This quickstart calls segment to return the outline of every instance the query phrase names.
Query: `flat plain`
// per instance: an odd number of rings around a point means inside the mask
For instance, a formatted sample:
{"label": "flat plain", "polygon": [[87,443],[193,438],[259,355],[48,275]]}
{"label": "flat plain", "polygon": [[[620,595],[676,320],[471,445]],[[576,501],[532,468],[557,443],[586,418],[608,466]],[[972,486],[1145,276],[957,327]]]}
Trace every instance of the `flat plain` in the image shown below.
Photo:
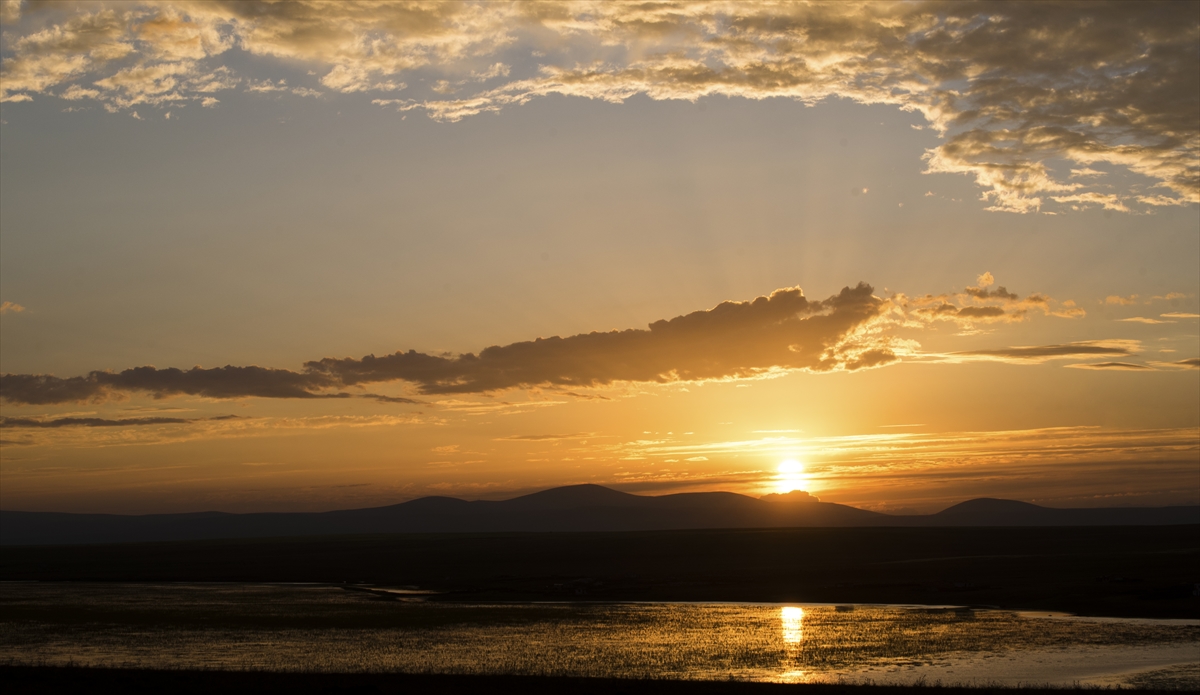
{"label": "flat plain", "polygon": [[936,604],[1060,611],[1095,616],[1200,619],[1200,525],[1161,527],[748,529],[605,533],[414,534],[72,546],[6,547],[0,558],[0,581],[198,582],[303,582],[418,588],[435,592],[434,601],[711,601]]}

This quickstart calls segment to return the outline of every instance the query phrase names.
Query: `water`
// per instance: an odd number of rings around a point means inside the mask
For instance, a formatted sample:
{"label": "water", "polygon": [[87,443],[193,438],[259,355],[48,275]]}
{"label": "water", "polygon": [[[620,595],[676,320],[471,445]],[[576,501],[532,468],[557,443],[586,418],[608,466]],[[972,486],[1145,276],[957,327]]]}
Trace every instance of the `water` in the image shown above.
{"label": "water", "polygon": [[1080,684],[1192,689],[1200,686],[1200,621],[1124,620],[948,607],[657,603],[586,604],[570,603],[464,604],[421,600],[405,594],[368,593],[321,585],[209,584],[68,584],[0,583],[0,652],[12,662],[171,668],[258,669],[285,671],[483,673],[803,682],[954,683],[983,685]]}

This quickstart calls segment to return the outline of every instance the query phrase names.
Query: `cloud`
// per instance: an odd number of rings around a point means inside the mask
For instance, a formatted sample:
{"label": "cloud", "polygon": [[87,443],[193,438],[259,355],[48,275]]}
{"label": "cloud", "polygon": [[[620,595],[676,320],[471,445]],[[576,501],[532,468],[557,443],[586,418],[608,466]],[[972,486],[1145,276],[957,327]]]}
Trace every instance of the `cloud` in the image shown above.
{"label": "cloud", "polygon": [[403,397],[395,397],[378,394],[362,394],[357,397],[361,398],[372,399],[382,403],[401,404],[421,404],[422,402],[417,400]]}
{"label": "cloud", "polygon": [[1164,321],[1152,318],[1142,317],[1131,317],[1117,320],[1121,322],[1132,322],[1152,325],[1161,324],[1165,324],[1176,323],[1173,321]]}
{"label": "cloud", "polygon": [[31,428],[54,429],[65,427],[119,427],[176,424],[187,424],[206,421],[221,421],[237,419],[241,416],[230,415],[207,418],[194,418],[190,419],[165,417],[151,417],[118,419],[66,417],[52,419],[36,418],[14,418],[6,417],[0,418],[0,427],[7,428]]}
{"label": "cloud", "polygon": [[76,402],[100,402],[142,393],[156,399],[179,396],[219,399],[260,398],[309,399],[365,398],[385,403],[430,405],[446,411],[509,412],[556,405],[559,401],[537,400],[515,403],[444,400],[428,403],[406,397],[362,392],[370,384],[405,381],[422,394],[478,394],[515,389],[553,388],[555,394],[584,399],[609,400],[605,395],[580,393],[575,389],[608,387],[620,383],[668,383],[770,378],[798,370],[813,372],[850,371],[881,367],[908,357],[924,361],[958,362],[987,359],[1020,362],[1135,354],[1139,342],[1113,340],[932,355],[920,353],[918,342],[889,334],[894,328],[922,328],[940,320],[954,320],[967,327],[973,322],[1022,322],[1033,309],[1051,317],[1083,315],[1070,301],[1058,302],[1037,292],[1023,298],[1003,288],[968,287],[964,292],[911,299],[899,293],[885,299],[875,296],[871,286],[861,282],[823,300],[809,300],[799,287],[784,288],[749,301],[726,301],[712,308],[652,323],[646,328],[557,336],[488,347],[479,352],[456,355],[423,353],[413,350],[354,358],[328,357],[307,362],[297,371],[257,366],[179,369],[144,366],[117,372],[95,370],[83,376],[61,377],[45,374],[3,374],[0,378],[0,399],[15,404],[40,405]]}
{"label": "cloud", "polygon": [[1117,362],[1090,363],[1072,364],[1066,366],[1070,368],[1093,370],[1141,371],[1153,371],[1153,369],[1145,365],[1125,362]]}
{"label": "cloud", "polygon": [[0,315],[5,314],[10,312],[15,313],[21,313],[27,309],[23,306],[10,301],[3,301],[0,305]]}
{"label": "cloud", "polygon": [[94,371],[85,376],[61,378],[50,375],[5,374],[0,377],[0,397],[9,402],[39,405],[72,402],[101,401],[115,395],[139,392],[149,394],[156,398],[183,395],[228,399],[246,397],[295,398],[347,397],[351,394],[318,394],[312,390],[333,385],[329,378],[316,374],[308,374],[254,366],[244,367],[229,366],[209,369],[198,367],[188,370],[173,368],[162,369],[146,366],[116,372]]}
{"label": "cloud", "polygon": [[554,441],[591,438],[597,435],[593,432],[583,432],[581,433],[559,434],[523,435],[513,435],[504,437],[496,438],[495,441]]}
{"label": "cloud", "polygon": [[1112,305],[1119,305],[1123,306],[1132,305],[1137,303],[1138,296],[1137,294],[1133,294],[1126,298],[1116,295],[1109,295],[1104,301],[1105,304]]}
{"label": "cloud", "polygon": [[1037,363],[1059,359],[1076,359],[1100,356],[1134,356],[1141,348],[1139,341],[1125,340],[1102,340],[1100,341],[1086,341],[1052,345],[1011,347],[1009,348],[956,352],[949,355],[952,361],[977,360],[997,361],[1013,363]]}
{"label": "cloud", "polygon": [[1171,362],[1151,362],[1154,366],[1159,367],[1181,369],[1200,369],[1200,358],[1187,358],[1187,359]]}
{"label": "cloud", "polygon": [[409,351],[378,357],[371,355],[358,359],[325,359],[305,364],[308,372],[348,386],[402,379],[416,384],[422,393],[474,393],[530,386],[602,386],[617,382],[670,382],[754,377],[774,370],[806,369],[817,371],[859,368],[857,362],[867,358],[870,366],[896,360],[893,354],[864,355],[870,351],[852,337],[855,330],[880,314],[884,305],[869,285],[859,284],[823,301],[809,301],[798,288],[783,289],[748,302],[725,302],[709,310],[652,323],[649,328],[555,337],[486,348],[478,354],[444,357]]}
{"label": "cloud", "polygon": [[892,297],[892,303],[902,311],[910,322],[929,323],[943,321],[955,322],[969,329],[976,323],[1011,323],[1025,320],[1031,311],[1063,318],[1082,318],[1087,312],[1069,300],[1058,302],[1040,293],[1033,293],[1024,298],[1002,286],[991,288],[995,281],[994,276],[988,271],[978,277],[978,286],[970,286],[957,293],[911,297],[900,292]]}
{"label": "cloud", "polygon": [[[405,89],[403,77],[420,71],[428,92],[409,100],[374,99],[404,111],[421,109],[437,120],[450,121],[515,107],[552,94],[620,103],[638,94],[656,100],[695,100],[709,96],[792,99],[810,105],[833,98],[888,105],[920,114],[941,141],[925,153],[927,172],[964,174],[974,179],[989,210],[1027,212],[1093,208],[1129,211],[1200,202],[1200,131],[1195,118],[1200,95],[1200,35],[1193,3],[1126,4],[916,2],[912,3],[526,3],[178,2],[121,4],[121,11],[84,4],[38,4],[22,15],[18,5],[4,5],[9,29],[0,98],[17,103],[45,94],[80,94],[79,79],[103,88],[97,98],[113,109],[202,98],[204,72],[239,52],[310,68],[316,83],[294,87],[293,94],[313,94],[317,85],[343,95]],[[1100,185],[1102,169],[1133,174],[1121,187]],[[472,91],[448,99],[430,88],[440,84],[449,92]],[[524,65],[511,64],[515,54],[538,56]],[[267,72],[272,62],[250,66]]]}
{"label": "cloud", "polygon": [[1170,313],[1166,313],[1160,314],[1161,317],[1166,318],[1189,319],[1200,318],[1200,314],[1192,313],[1172,312]]}
{"label": "cloud", "polygon": [[13,23],[19,20],[21,12],[21,4],[22,0],[3,0],[0,3],[0,21],[7,23]]}
{"label": "cloud", "polygon": [[[550,386],[584,387],[609,385],[615,382],[666,382],[747,378],[798,369],[816,371],[851,370],[879,366],[898,359],[867,327],[885,309],[885,301],[873,295],[872,287],[860,283],[824,300],[811,302],[799,288],[786,288],[748,302],[726,302],[707,310],[653,323],[647,328],[546,338],[486,348],[479,353],[454,356],[433,355],[412,351],[360,358],[329,358],[308,362],[300,372],[254,366],[189,369],[142,367],[117,372],[94,371],[84,376],[62,378],[50,375],[6,374],[0,377],[0,397],[11,403],[46,404],[103,400],[132,393],[146,393],[156,398],[185,395],[213,398],[349,398],[356,394],[328,390],[376,383],[407,380],[423,393],[479,393],[523,387]],[[369,394],[359,396],[396,403],[408,400]]]}

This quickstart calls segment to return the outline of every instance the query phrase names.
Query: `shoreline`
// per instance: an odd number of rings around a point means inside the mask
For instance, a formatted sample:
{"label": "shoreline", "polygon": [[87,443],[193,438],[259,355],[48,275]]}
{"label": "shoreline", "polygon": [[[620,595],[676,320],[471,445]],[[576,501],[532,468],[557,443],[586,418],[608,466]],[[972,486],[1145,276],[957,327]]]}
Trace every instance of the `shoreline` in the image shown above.
{"label": "shoreline", "polygon": [[950,605],[1108,617],[1200,619],[1200,526],[1179,527],[887,529],[883,528],[717,530],[619,533],[390,535],[77,546],[5,547],[0,556],[0,580],[157,583],[224,582],[310,584],[371,588],[421,587],[433,602],[569,601],[574,602],[711,602]]}
{"label": "shoreline", "polygon": [[1052,608],[1029,608],[983,604],[953,603],[925,603],[906,601],[849,601],[678,599],[599,598],[554,599],[534,598],[491,598],[450,597],[451,592],[395,590],[391,588],[368,585],[348,585],[324,582],[172,580],[127,580],[105,581],[65,579],[0,579],[0,588],[9,585],[144,586],[264,586],[319,588],[339,589],[370,594],[377,600],[407,603],[425,603],[459,605],[541,606],[691,605],[784,607],[793,606],[805,608],[845,608],[872,607],[937,611],[996,611],[1016,614],[1027,617],[1074,620],[1095,620],[1200,626],[1200,617],[1163,617],[1159,615],[1114,615],[1074,612]]}
{"label": "shoreline", "polygon": [[[289,695],[409,692],[436,692],[447,695],[520,692],[535,695],[569,692],[575,695],[635,695],[658,693],[685,695],[765,695],[773,693],[803,693],[807,695],[915,695],[922,692],[943,695],[1051,695],[1074,691],[1131,690],[1088,685],[1058,687],[1039,685],[944,685],[939,682],[914,685],[886,685],[843,683],[774,683],[737,681],[670,680],[518,675],[480,675],[396,673],[353,673],[151,669],[137,668],[0,664],[0,682],[5,683],[5,692],[17,695],[51,692],[94,692],[101,689],[132,694],[169,692],[181,695],[217,692],[230,695],[241,693],[260,695],[285,692]],[[1134,690],[1138,693],[1179,693],[1182,689],[1148,689]]]}

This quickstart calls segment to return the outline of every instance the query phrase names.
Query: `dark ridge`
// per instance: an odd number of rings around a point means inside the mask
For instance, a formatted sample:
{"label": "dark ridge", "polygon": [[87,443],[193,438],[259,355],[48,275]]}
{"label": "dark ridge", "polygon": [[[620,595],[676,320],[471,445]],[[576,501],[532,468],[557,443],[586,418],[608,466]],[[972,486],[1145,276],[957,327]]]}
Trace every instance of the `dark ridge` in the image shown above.
{"label": "dark ridge", "polygon": [[1054,509],[1012,500],[974,499],[931,515],[890,515],[822,501],[802,491],[756,498],[729,492],[686,493],[658,496],[635,495],[596,485],[576,485],[546,490],[502,501],[469,501],[448,497],[426,497],[391,506],[317,513],[261,513],[235,514],[216,512],[130,516],[125,515],[0,511],[0,545],[86,544],[395,533],[558,532],[605,532],[735,528],[860,527],[1116,526],[1200,524],[1200,507]]}

